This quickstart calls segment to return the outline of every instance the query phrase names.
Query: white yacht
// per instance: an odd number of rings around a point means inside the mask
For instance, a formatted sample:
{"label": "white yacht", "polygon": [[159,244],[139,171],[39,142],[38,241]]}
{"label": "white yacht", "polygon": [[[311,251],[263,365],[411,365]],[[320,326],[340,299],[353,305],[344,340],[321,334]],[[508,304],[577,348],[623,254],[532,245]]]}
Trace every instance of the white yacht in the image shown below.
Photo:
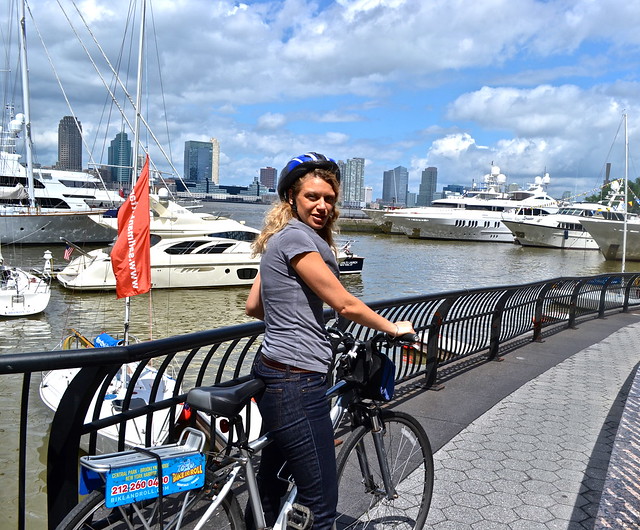
{"label": "white yacht", "polygon": [[[581,222],[595,240],[601,252],[606,260],[617,261],[622,260],[623,254],[623,250],[626,246],[625,259],[632,261],[640,261],[640,219],[634,215],[629,215],[625,224],[623,212],[611,212],[604,215],[604,219],[583,219]],[[626,234],[626,245],[625,243],[625,232]]]}
{"label": "white yacht", "polygon": [[[249,241],[211,234],[194,235],[185,237],[162,237],[152,234],[150,254],[152,288],[184,288],[225,287],[243,285],[251,285],[258,272],[260,258],[252,256],[251,245]],[[58,281],[66,288],[81,290],[114,290],[117,284],[111,266],[110,247],[84,253],[72,260],[57,276]]]}
{"label": "white yacht", "polygon": [[525,190],[502,192],[496,187],[505,183],[506,179],[497,166],[492,166],[491,173],[484,178],[490,184],[485,192],[466,195],[459,199],[440,199],[433,202],[432,206],[405,212],[396,211],[385,214],[385,218],[395,226],[401,227],[406,235],[412,238],[482,241],[489,242],[514,242],[514,236],[502,221],[506,219],[517,219],[523,216],[547,215],[558,211],[558,202],[546,193],[545,187],[551,181],[547,173],[544,177],[536,177],[535,183]]}
{"label": "white yacht", "polygon": [[401,208],[390,207],[379,209],[362,209],[383,232],[393,234],[406,234],[402,224],[393,223],[404,216],[427,214],[433,212],[433,208],[465,208],[466,204],[477,202],[481,205],[483,201],[492,199],[507,198],[508,194],[498,190],[504,185],[506,179],[497,166],[491,166],[491,173],[485,175],[483,184],[479,187],[474,186],[463,194],[455,194],[433,201],[432,206],[420,206]]}
{"label": "white yacht", "polygon": [[[156,196],[152,201],[151,242],[150,255],[152,288],[203,288],[251,285],[259,270],[260,256],[252,256],[251,243],[261,231],[232,219],[206,214],[196,214],[170,201],[160,201]],[[77,248],[80,255],[71,261],[56,277],[65,288],[80,290],[115,290],[116,284],[110,257],[111,247],[86,252]],[[362,272],[364,258],[356,255],[350,250],[350,241],[339,249],[338,260],[341,273],[350,274]]]}
{"label": "white yacht", "polygon": [[513,220],[502,220],[512,233],[518,243],[524,246],[585,250],[599,250],[598,244],[592,235],[581,222],[586,219],[603,219],[603,215],[608,212],[614,212],[624,205],[624,198],[620,191],[620,181],[613,181],[611,185],[611,192],[605,200],[595,203],[574,203],[560,208],[556,214]]}

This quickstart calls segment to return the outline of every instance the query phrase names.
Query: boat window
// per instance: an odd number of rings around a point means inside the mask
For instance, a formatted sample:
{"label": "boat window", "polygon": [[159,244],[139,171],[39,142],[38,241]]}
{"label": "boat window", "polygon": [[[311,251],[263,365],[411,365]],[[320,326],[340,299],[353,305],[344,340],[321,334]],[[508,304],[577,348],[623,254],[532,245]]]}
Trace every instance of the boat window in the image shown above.
{"label": "boat window", "polygon": [[45,208],[70,209],[70,205],[63,200],[64,199],[53,197],[36,197],[36,201],[39,206]]}
{"label": "boat window", "polygon": [[68,187],[75,188],[87,188],[95,190],[97,187],[96,183],[93,182],[83,181],[68,180],[60,179],[61,183]]}
{"label": "boat window", "polygon": [[209,242],[205,240],[191,240],[177,243],[165,249],[165,253],[173,255],[182,255],[191,253],[194,249]]}
{"label": "boat window", "polygon": [[258,273],[258,269],[256,268],[242,268],[237,270],[237,274],[239,279],[247,280],[251,280],[255,278],[256,277]]}
{"label": "boat window", "polygon": [[[18,184],[22,184],[26,189],[28,186],[28,181],[26,177],[14,176],[0,175],[0,186],[14,187]],[[44,189],[45,187],[43,183],[36,179],[34,179],[34,188],[40,189]]]}
{"label": "boat window", "polygon": [[239,230],[237,231],[231,231],[221,232],[209,234],[210,237],[216,237],[241,241],[254,241],[258,234],[251,232]]}
{"label": "boat window", "polygon": [[235,245],[235,243],[217,243],[219,244],[212,245],[198,250],[195,254],[215,254],[222,253],[229,248]]}

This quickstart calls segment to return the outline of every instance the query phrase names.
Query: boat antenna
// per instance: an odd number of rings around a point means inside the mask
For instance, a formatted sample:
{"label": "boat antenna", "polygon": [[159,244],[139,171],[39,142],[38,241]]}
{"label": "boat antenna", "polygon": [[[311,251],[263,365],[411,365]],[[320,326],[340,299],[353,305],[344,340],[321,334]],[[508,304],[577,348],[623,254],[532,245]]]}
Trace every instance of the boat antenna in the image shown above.
{"label": "boat antenna", "polygon": [[[142,80],[143,60],[144,38],[146,11],[146,0],[141,1],[141,18],[138,55],[137,76],[137,88],[135,112],[133,157],[132,164],[132,179],[131,188],[134,189],[138,173],[138,162],[140,135],[140,114],[142,94]],[[125,297],[125,307],[123,341],[126,346],[129,342],[129,333],[131,304],[130,297]]]}
{"label": "boat antenna", "polygon": [[624,118],[625,146],[625,186],[624,195],[625,205],[624,212],[623,235],[622,261],[621,272],[625,273],[626,257],[627,233],[628,203],[628,176],[629,154],[628,131],[628,126],[627,113],[625,112],[623,116]]}
{"label": "boat antenna", "polygon": [[25,1],[21,0],[19,8],[19,24],[20,50],[21,73],[25,138],[25,152],[26,156],[29,203],[32,208],[36,207],[33,170],[33,157],[30,112],[29,83],[27,54],[26,31]]}

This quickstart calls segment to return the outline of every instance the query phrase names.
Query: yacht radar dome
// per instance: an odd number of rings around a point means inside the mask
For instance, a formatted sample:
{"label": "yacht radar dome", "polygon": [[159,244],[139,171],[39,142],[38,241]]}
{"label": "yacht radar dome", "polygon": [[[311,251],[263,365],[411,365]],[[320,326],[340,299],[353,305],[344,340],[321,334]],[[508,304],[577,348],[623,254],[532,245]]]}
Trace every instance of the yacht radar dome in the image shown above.
{"label": "yacht radar dome", "polygon": [[614,192],[618,192],[620,188],[620,182],[617,180],[615,180],[611,182],[611,188]]}
{"label": "yacht radar dome", "polygon": [[541,176],[536,176],[534,180],[534,183],[537,185],[541,185],[543,181]]}
{"label": "yacht radar dome", "polygon": [[491,166],[491,175],[494,176],[494,177],[499,175],[500,173],[500,168],[497,166]]}
{"label": "yacht radar dome", "polygon": [[497,181],[499,184],[503,184],[506,182],[507,178],[504,174],[501,173],[497,175]]}
{"label": "yacht radar dome", "polygon": [[549,184],[551,179],[549,173],[545,173],[543,178],[542,179],[542,183],[545,185]]}

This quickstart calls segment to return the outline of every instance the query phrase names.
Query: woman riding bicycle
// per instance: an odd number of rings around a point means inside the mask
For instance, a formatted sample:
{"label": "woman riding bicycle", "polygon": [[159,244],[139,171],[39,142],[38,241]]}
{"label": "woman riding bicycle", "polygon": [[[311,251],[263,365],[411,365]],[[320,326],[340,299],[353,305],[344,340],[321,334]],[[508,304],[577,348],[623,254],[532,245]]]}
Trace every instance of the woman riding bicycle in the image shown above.
{"label": "woman riding bicycle", "polygon": [[339,215],[336,205],[339,195],[340,171],[335,161],[320,154],[311,152],[291,159],[281,172],[278,184],[278,193],[281,200],[266,216],[265,227],[254,244],[254,253],[262,255],[259,274],[252,287],[246,305],[246,314],[264,320],[266,329],[260,357],[254,365],[254,375],[264,380],[266,387],[258,402],[265,429],[274,434],[274,442],[263,450],[258,479],[267,525],[274,525],[287,484],[276,476],[285,462],[298,488],[297,503],[309,508],[314,517],[313,529],[330,529],[336,517],[337,485],[333,431],[326,398],[327,376],[333,353],[325,329],[322,305],[327,304],[341,316],[392,336],[414,333],[412,323],[405,321],[393,323],[376,313],[360,300],[347,292],[340,282],[332,230]]}

